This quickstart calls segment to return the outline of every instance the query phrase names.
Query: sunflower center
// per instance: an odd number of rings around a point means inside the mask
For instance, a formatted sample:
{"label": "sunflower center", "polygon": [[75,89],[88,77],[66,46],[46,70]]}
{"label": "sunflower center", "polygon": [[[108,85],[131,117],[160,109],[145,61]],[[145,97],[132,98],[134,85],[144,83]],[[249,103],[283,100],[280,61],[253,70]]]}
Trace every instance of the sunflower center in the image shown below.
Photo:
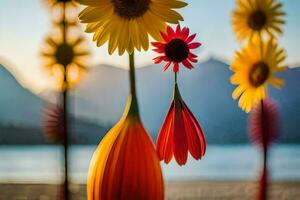
{"label": "sunflower center", "polygon": [[171,60],[177,62],[181,62],[188,58],[189,52],[189,48],[185,41],[184,41],[181,39],[173,39],[168,43],[166,44],[165,51],[166,56]]}
{"label": "sunflower center", "polygon": [[72,46],[69,45],[65,43],[58,45],[55,55],[55,57],[58,63],[62,65],[66,66],[71,63],[74,57],[74,52]]}
{"label": "sunflower center", "polygon": [[249,80],[252,86],[253,85],[254,87],[258,87],[262,85],[267,80],[270,73],[269,67],[265,62],[261,61],[253,65],[251,70],[250,71],[249,76]]}
{"label": "sunflower center", "polygon": [[149,9],[149,5],[151,0],[111,0],[114,7],[115,12],[121,17],[129,19],[134,18],[141,16]]}
{"label": "sunflower center", "polygon": [[248,22],[249,27],[255,30],[260,30],[266,25],[267,21],[267,17],[265,13],[261,10],[257,10],[253,12],[252,12],[249,17]]}

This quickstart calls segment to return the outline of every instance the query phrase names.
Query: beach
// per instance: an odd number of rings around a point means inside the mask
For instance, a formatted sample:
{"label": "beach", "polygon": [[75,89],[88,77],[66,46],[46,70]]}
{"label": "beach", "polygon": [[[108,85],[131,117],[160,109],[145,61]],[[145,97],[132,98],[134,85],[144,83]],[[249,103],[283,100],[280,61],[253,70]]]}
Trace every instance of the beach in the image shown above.
{"label": "beach", "polygon": [[[256,189],[257,187],[255,182],[229,181],[171,181],[166,183],[166,199],[171,200],[197,200],[195,199],[212,200],[251,200],[255,199]],[[58,200],[58,194],[60,190],[60,186],[53,184],[0,184],[0,200]],[[273,182],[270,186],[269,200],[298,200],[300,197],[300,182]],[[82,200],[86,199],[86,185],[70,184],[71,198],[73,200]]]}

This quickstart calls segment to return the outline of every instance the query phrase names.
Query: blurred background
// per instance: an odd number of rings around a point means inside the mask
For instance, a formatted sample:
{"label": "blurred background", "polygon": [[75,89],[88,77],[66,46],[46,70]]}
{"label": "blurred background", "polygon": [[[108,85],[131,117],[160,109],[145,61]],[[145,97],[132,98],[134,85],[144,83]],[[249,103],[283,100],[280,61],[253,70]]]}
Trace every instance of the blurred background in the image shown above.
{"label": "blurred background", "polygon": [[[25,184],[33,185],[48,184],[53,185],[61,183],[63,171],[61,160],[61,146],[48,141],[43,132],[43,108],[49,103],[56,103],[57,92],[53,88],[53,81],[42,67],[40,53],[42,43],[51,28],[51,23],[46,8],[40,0],[0,0],[0,200],[6,189]],[[231,25],[231,13],[235,4],[235,0],[188,0],[189,6],[179,11],[186,20],[181,24],[189,26],[192,32],[197,34],[197,40],[203,44],[197,53],[200,61],[191,72],[182,68],[179,75],[179,80],[182,96],[201,124],[208,143],[207,153],[201,161],[190,160],[186,166],[180,167],[172,162],[169,166],[162,164],[165,179],[175,188],[177,183],[189,181],[216,183],[233,182],[251,182],[257,179],[261,160],[259,149],[251,144],[248,138],[247,121],[247,114],[240,110],[231,96],[234,86],[230,84],[229,79],[232,73],[229,69],[229,64],[239,46],[235,39]],[[96,146],[105,134],[120,117],[126,102],[129,89],[128,85],[127,56],[120,57],[116,54],[109,56],[105,45],[98,49],[92,41],[92,35],[84,34],[92,54],[89,61],[88,71],[77,86],[70,91],[69,105],[70,115],[70,180],[73,185],[72,192],[81,191],[81,196],[84,200],[84,190],[79,185],[85,184],[89,161]],[[281,46],[285,49],[288,56],[287,63],[290,69],[278,75],[286,81],[285,87],[279,91],[269,87],[270,96],[278,103],[281,121],[281,134],[276,144],[272,146],[269,163],[271,180],[285,184],[292,183],[295,188],[299,187],[300,175],[300,62],[299,54],[300,36],[299,17],[300,1],[281,0],[286,16],[283,36],[279,40]],[[142,119],[154,142],[168,108],[172,97],[173,72],[162,72],[162,66],[152,64],[153,52],[149,51],[136,54],[137,70],[137,87]],[[47,189],[38,196],[45,199],[58,189]],[[20,194],[20,199],[27,198],[25,192]],[[296,189],[292,191],[296,197]]]}

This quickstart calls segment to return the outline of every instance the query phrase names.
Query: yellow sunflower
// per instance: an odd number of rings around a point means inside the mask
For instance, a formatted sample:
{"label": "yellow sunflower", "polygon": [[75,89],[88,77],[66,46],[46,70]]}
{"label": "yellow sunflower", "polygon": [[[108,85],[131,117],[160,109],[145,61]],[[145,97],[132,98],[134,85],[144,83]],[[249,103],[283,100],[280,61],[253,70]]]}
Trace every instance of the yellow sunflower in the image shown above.
{"label": "yellow sunflower", "polygon": [[176,0],[78,0],[78,2],[88,6],[78,15],[82,23],[87,23],[86,33],[94,33],[93,39],[97,44],[97,46],[101,46],[107,41],[109,41],[108,48],[109,53],[111,54],[118,48],[119,55],[122,55],[125,51],[132,53],[135,47],[139,51],[142,49],[147,50],[149,47],[149,41],[148,34],[157,40],[161,40],[160,31],[165,31],[166,23],[177,23],[183,20],[182,16],[173,9],[181,8],[187,5],[187,3]]}
{"label": "yellow sunflower", "polygon": [[274,87],[279,88],[284,84],[283,80],[273,76],[274,73],[281,72],[287,68],[282,63],[286,57],[284,52],[274,41],[270,40],[266,43],[260,43],[257,39],[257,42],[249,42],[248,45],[239,52],[238,51],[231,67],[231,70],[235,73],[231,78],[231,83],[239,86],[234,90],[232,96],[235,100],[240,97],[239,102],[239,106],[248,113],[251,109],[253,104],[265,98],[266,96],[266,87],[270,82]]}
{"label": "yellow sunflower", "polygon": [[74,86],[79,81],[86,70],[86,65],[89,54],[86,43],[85,44],[84,38],[80,36],[66,37],[66,41],[64,43],[62,32],[57,36],[55,34],[46,38],[44,47],[42,50],[41,54],[45,68],[51,73],[55,79],[56,83],[56,88],[60,89],[64,88],[63,84],[64,80],[64,74],[66,71],[66,75],[68,86]]}
{"label": "yellow sunflower", "polygon": [[233,28],[236,34],[237,38],[241,41],[247,38],[252,39],[253,37],[256,38],[260,35],[265,36],[274,36],[275,32],[276,33],[282,34],[281,26],[286,22],[281,18],[286,14],[281,11],[282,4],[275,0],[237,0],[237,7],[233,12],[233,16],[232,20],[233,24]]}

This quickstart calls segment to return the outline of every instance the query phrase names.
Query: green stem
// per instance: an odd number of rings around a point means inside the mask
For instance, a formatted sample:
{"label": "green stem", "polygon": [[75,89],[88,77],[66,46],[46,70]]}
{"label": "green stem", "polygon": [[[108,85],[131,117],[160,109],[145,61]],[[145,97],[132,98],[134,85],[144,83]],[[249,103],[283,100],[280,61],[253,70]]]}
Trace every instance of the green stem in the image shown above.
{"label": "green stem", "polygon": [[130,55],[129,53],[129,75],[130,83],[131,101],[131,105],[129,110],[129,114],[134,114],[138,116],[139,116],[138,104],[137,100],[136,89],[135,69],[134,54],[134,52],[133,51]]}
{"label": "green stem", "polygon": [[177,84],[177,73],[179,72],[175,72],[175,84]]}

